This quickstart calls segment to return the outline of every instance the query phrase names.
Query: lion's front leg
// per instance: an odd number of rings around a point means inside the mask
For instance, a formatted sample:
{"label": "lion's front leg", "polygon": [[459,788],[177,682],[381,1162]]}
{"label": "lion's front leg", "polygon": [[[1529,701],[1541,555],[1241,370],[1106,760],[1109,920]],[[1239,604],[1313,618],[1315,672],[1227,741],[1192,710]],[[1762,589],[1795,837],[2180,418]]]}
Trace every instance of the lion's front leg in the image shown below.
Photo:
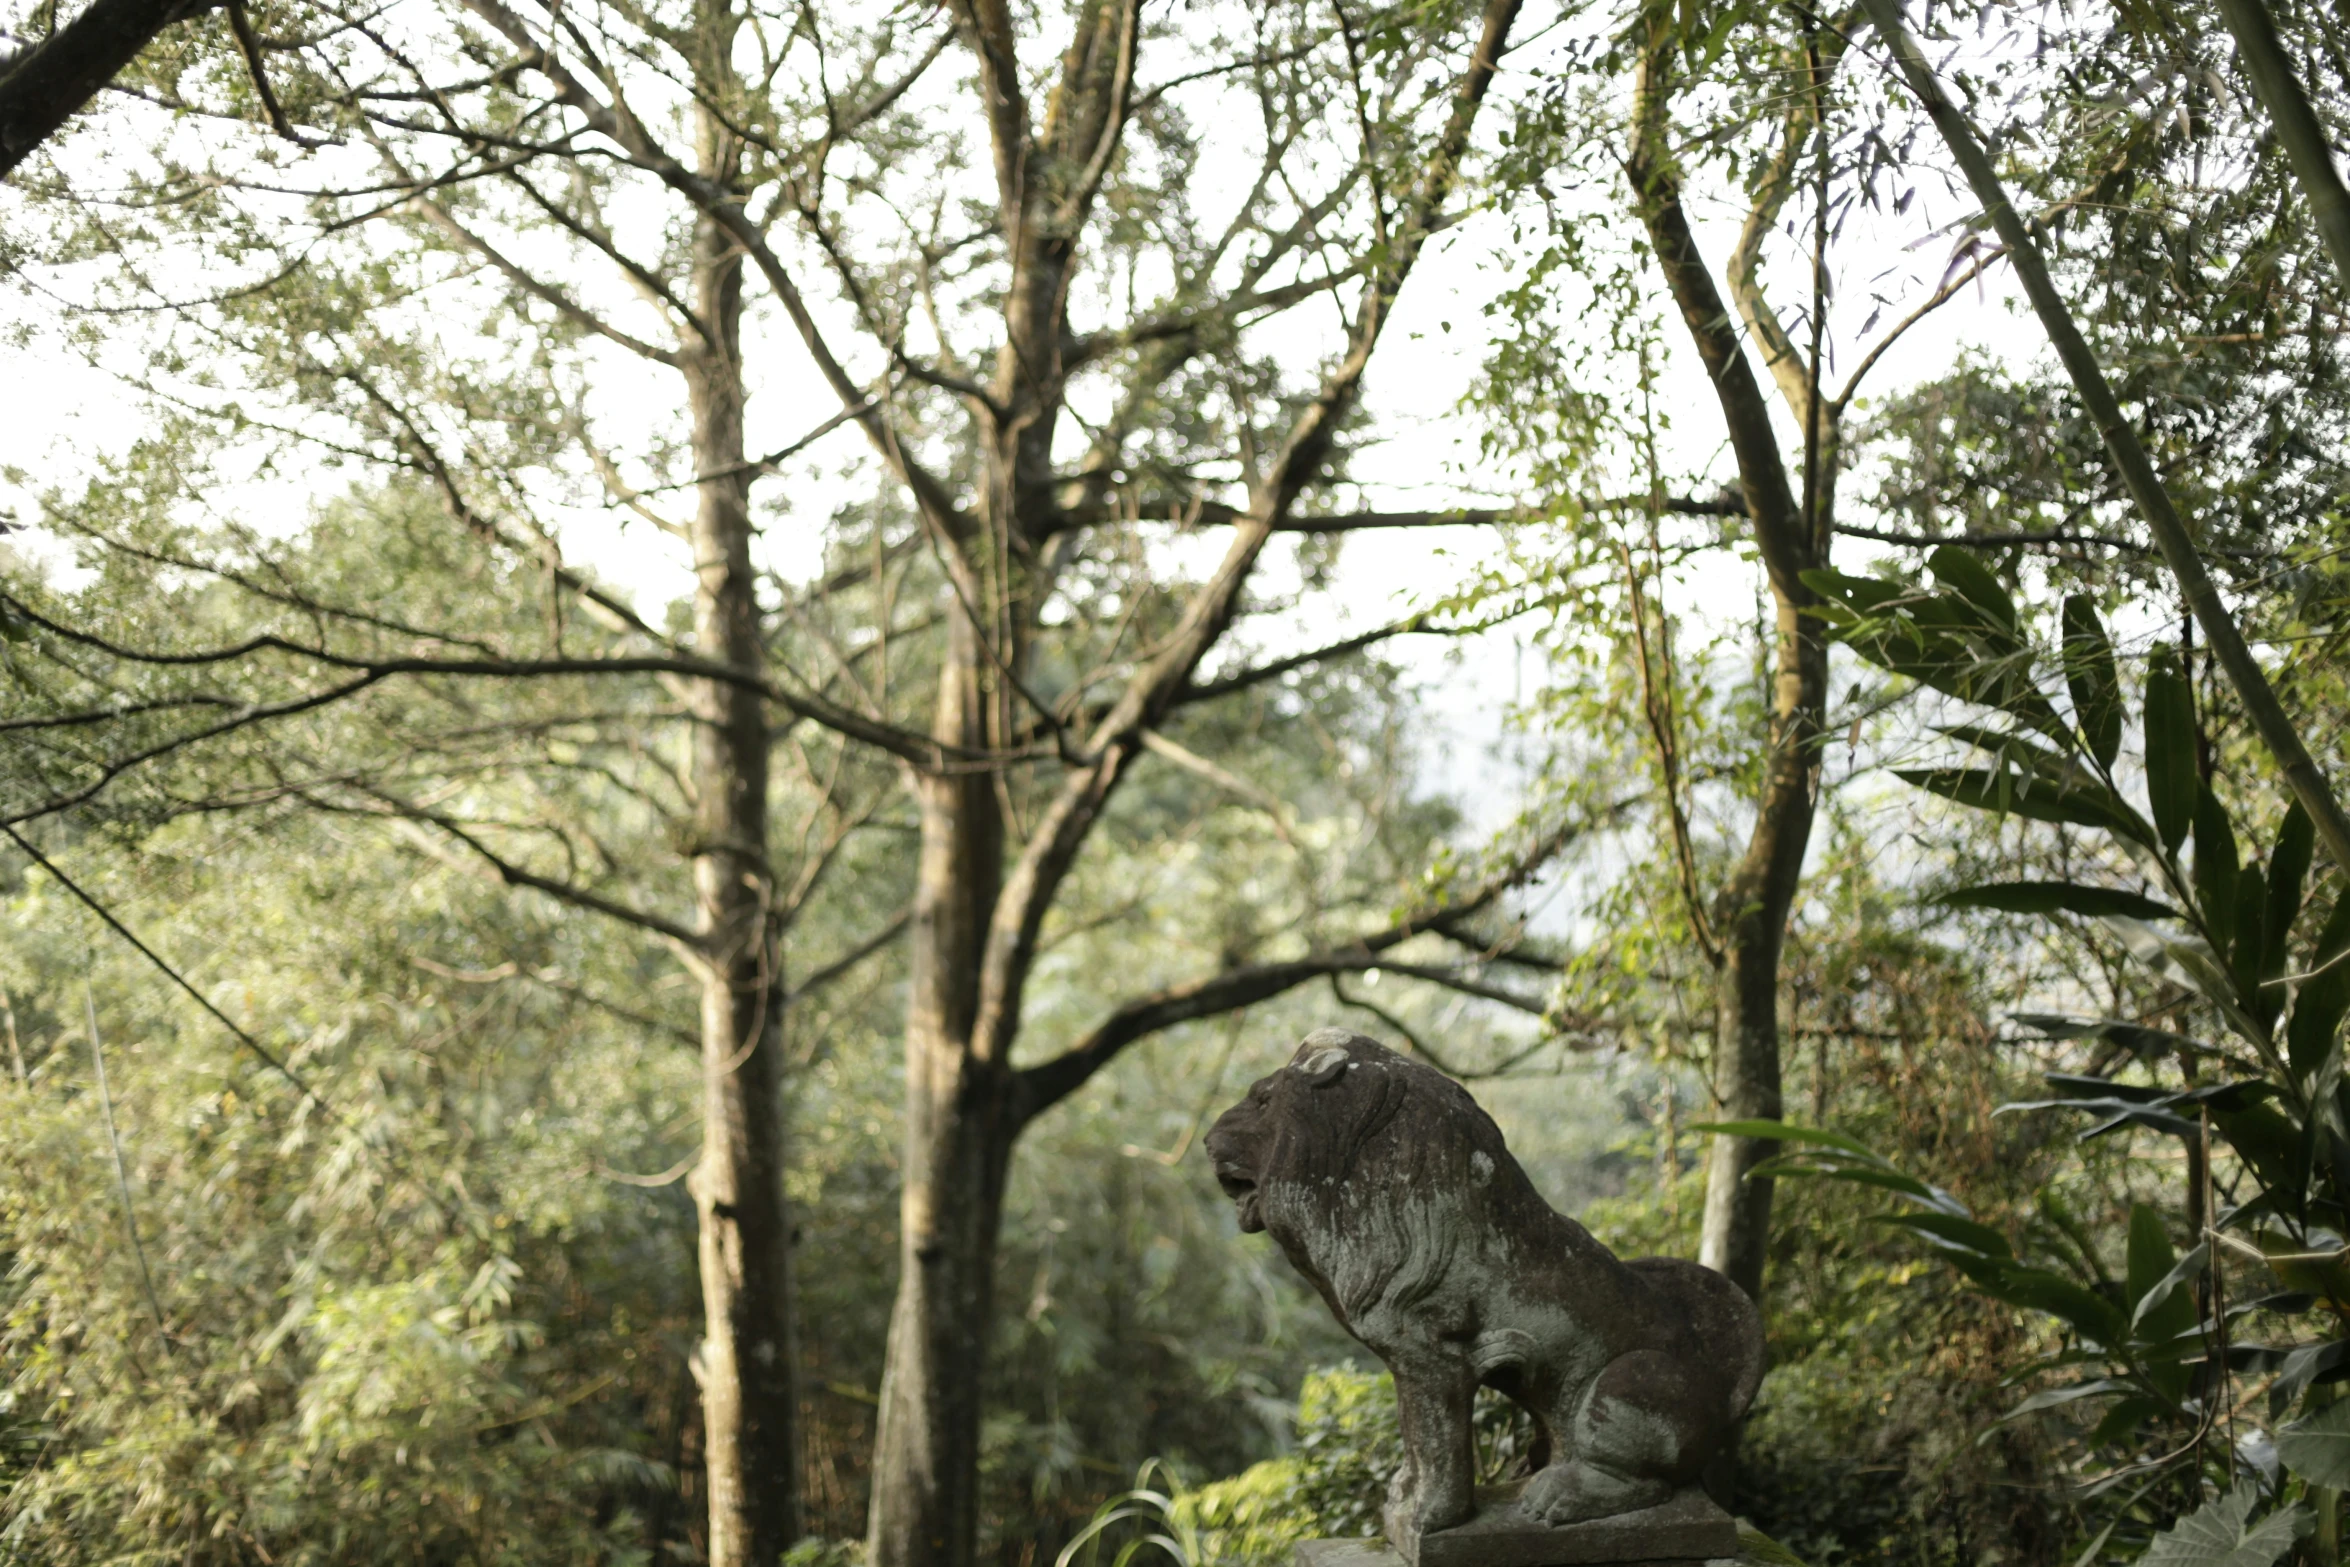
{"label": "lion's front leg", "polygon": [[1408,1557],[1416,1551],[1419,1536],[1467,1521],[1474,1509],[1472,1409],[1477,1375],[1467,1364],[1433,1356],[1414,1364],[1392,1361],[1405,1461],[1390,1484],[1384,1521],[1389,1541]]}

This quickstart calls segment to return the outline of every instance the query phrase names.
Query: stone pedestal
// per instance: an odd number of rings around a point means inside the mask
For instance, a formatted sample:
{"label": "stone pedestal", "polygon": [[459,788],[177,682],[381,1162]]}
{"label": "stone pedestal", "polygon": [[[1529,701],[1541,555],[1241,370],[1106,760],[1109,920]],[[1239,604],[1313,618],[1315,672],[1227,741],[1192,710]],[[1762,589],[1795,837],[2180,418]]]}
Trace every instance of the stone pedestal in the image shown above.
{"label": "stone pedestal", "polygon": [[1699,1488],[1690,1487],[1657,1507],[1576,1524],[1554,1526],[1525,1516],[1517,1504],[1518,1487],[1479,1488],[1477,1513],[1466,1523],[1422,1537],[1416,1552],[1405,1553],[1383,1540],[1320,1540],[1301,1542],[1296,1551],[1297,1567],[1600,1567],[1604,1564],[1654,1564],[1658,1567],[1695,1567],[1739,1556],[1735,1522]]}

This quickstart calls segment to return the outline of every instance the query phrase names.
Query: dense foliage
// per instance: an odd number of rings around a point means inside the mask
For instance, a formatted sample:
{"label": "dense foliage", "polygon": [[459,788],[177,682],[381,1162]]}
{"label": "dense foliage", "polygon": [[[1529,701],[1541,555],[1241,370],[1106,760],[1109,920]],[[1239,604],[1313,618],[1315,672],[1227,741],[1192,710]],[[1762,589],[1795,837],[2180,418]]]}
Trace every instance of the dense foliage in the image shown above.
{"label": "dense foliage", "polygon": [[[0,639],[0,1560],[44,1564],[675,1563],[713,1558],[710,1259],[731,1205],[696,1186],[712,1084],[766,1049],[783,1163],[797,1567],[854,1567],[864,1556],[913,1209],[975,1212],[976,1553],[1001,1567],[1276,1567],[1300,1538],[1370,1533],[1399,1448],[1387,1385],[1262,1239],[1239,1237],[1198,1156],[1207,1121],[1310,1026],[1346,1020],[1471,1081],[1546,1194],[1621,1251],[1692,1254],[1755,1234],[1773,1361],[1730,1490],[1764,1560],[2335,1567],[2350,1473],[2350,896],[2164,569],[2081,394],[2005,316],[2001,251],[1862,20],[1786,3],[920,6],[366,6],[287,2],[167,27],[77,126],[27,156],[0,205],[7,332],[117,372],[123,434],[57,460],[1,449]],[[2325,779],[2350,783],[2350,409],[2340,343],[2350,292],[2217,2],[1933,9],[1931,43]],[[922,1139],[986,1100],[920,1048],[957,897],[993,898],[1051,819],[1098,806],[1024,930],[1000,1059],[956,1045],[1005,1081],[1146,1012],[1005,1141],[991,1208]],[[1461,410],[1481,460],[1389,511],[1363,365],[1443,239],[1443,336],[1487,267],[1481,371]],[[1467,798],[1403,639],[1501,627],[1523,682],[1481,694],[1511,759]],[[1402,609],[1348,601],[1352,530],[1476,527],[1471,568],[1439,552]],[[2337,147],[2350,120],[2344,18],[2301,3],[2271,13]],[[747,888],[757,929],[745,1045],[708,932]],[[758,873],[731,877],[709,803],[755,775]],[[1489,1396],[1477,1413],[1480,1476],[1509,1478],[1531,1445],[1522,1414]],[[1486,23],[1517,30],[1476,134],[1460,109]],[[732,773],[711,763],[723,689],[763,716]],[[744,640],[722,645],[712,505]],[[1042,127],[1004,131],[1002,83],[1033,89]],[[59,35],[59,6],[11,12],[12,40]],[[807,354],[841,399],[802,419]]]}

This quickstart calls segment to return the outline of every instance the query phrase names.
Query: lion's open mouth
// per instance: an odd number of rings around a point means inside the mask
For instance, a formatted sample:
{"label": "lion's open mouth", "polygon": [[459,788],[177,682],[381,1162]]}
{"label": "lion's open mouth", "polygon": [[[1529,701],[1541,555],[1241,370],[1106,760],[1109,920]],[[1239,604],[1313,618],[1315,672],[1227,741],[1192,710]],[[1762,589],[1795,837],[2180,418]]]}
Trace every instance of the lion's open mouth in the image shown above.
{"label": "lion's open mouth", "polygon": [[1216,1178],[1221,1189],[1235,1203],[1241,1231],[1251,1233],[1260,1231],[1264,1228],[1260,1210],[1258,1185],[1254,1178],[1234,1167],[1221,1166],[1216,1169]]}

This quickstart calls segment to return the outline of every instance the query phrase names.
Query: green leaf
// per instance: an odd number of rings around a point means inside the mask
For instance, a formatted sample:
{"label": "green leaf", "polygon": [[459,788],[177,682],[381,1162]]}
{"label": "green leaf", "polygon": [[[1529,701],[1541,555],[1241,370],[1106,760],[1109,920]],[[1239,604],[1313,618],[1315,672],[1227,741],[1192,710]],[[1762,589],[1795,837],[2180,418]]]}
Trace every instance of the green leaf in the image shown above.
{"label": "green leaf", "polygon": [[2315,1073],[2330,1051],[2345,1011],[2350,1009],[2350,959],[2343,956],[2350,951],[2350,894],[2339,897],[2317,940],[2310,959],[2311,977],[2301,982],[2287,1027],[2288,1055],[2295,1072],[2305,1079]]}
{"label": "green leaf", "polygon": [[2018,615],[2012,599],[1994,573],[1972,552],[1953,545],[1942,545],[1929,556],[1928,565],[1939,581],[1989,617],[2012,636],[2018,631]]}
{"label": "green leaf", "polygon": [[1941,1246],[1961,1248],[2001,1262],[2012,1259],[2013,1251],[2007,1237],[1992,1226],[1946,1213],[1928,1212],[1877,1215],[1872,1222],[1895,1225],[1925,1234]]}
{"label": "green leaf", "polygon": [[1742,1520],[1736,1525],[1741,1560],[1765,1564],[1769,1567],[1808,1567],[1807,1562],[1787,1547]]}
{"label": "green leaf", "polygon": [[2313,1523],[2312,1515],[2299,1505],[2275,1511],[2256,1521],[2251,1518],[2259,1498],[2258,1486],[2246,1481],[2157,1536],[2140,1562],[2140,1567],[2270,1567]]}
{"label": "green leaf", "polygon": [[1947,907],[1992,909],[2018,913],[2068,912],[2089,917],[2122,914],[2142,919],[2181,919],[2178,910],[2139,894],[2125,890],[2054,881],[2027,881],[1981,885],[1942,894],[1931,900]]}
{"label": "green leaf", "polygon": [[2155,826],[2165,846],[2175,850],[2185,839],[2200,788],[2196,760],[2196,733],[2189,687],[2179,668],[2175,651],[2167,647],[2156,648],[2144,689],[2144,732],[2148,794]]}
{"label": "green leaf", "polygon": [[2157,1056],[2169,1051],[2189,1056],[2210,1051],[2210,1047],[2187,1036],[2119,1020],[2078,1020],[2059,1015],[2016,1013],[2009,1016],[2017,1023],[2031,1028],[2049,1039],[2106,1038],[2140,1055]]}
{"label": "green leaf", "polygon": [[1827,1128],[1805,1127],[1767,1119],[1753,1119],[1740,1121],[1696,1123],[1688,1129],[1693,1131],[1763,1140],[1791,1142],[1832,1148],[1879,1163],[1885,1162],[1865,1146],[1849,1136]]}
{"label": "green leaf", "polygon": [[2141,831],[2118,798],[2099,784],[2079,782],[2066,787],[2001,768],[1894,769],[1894,777],[1962,805],[2020,816],[2027,819],[2092,827],[2137,839]]}
{"label": "green leaf", "polygon": [[2010,1269],[1999,1286],[1989,1291],[2007,1303],[2058,1317],[2077,1330],[2084,1337],[2110,1349],[2126,1341],[2126,1325],[2118,1309],[2104,1297],[2049,1270],[2033,1268]]}
{"label": "green leaf", "polygon": [[2008,1411],[2001,1419],[2010,1419],[2049,1408],[2063,1406],[2083,1399],[2110,1395],[2129,1391],[2132,1385],[2126,1381],[2110,1378],[2100,1378],[2045,1390],[2030,1396]]}
{"label": "green leaf", "polygon": [[2111,643],[2091,601],[2085,595],[2073,594],[2065,598],[2062,610],[2062,661],[2078,727],[2086,747],[2102,767],[2110,771],[2118,755],[2122,735],[2124,711],[2118,671]]}
{"label": "green leaf", "polygon": [[1783,1156],[1757,1166],[1750,1174],[1782,1178],[1811,1178],[1832,1179],[1894,1192],[1937,1210],[1947,1212],[1961,1207],[1950,1195],[1917,1179],[1890,1168],[1815,1165],[1793,1162],[1793,1156]]}
{"label": "green leaf", "polygon": [[2134,1302],[2142,1300],[2169,1270],[2175,1261],[2175,1254],[2159,1214],[2145,1203],[2132,1204],[2127,1231],[2127,1262],[2125,1280],[2129,1298]]}
{"label": "green leaf", "polygon": [[2350,1400],[2336,1402],[2314,1414],[2280,1429],[2276,1434],[2277,1455],[2286,1468],[2312,1485],[2336,1489],[2350,1485]]}
{"label": "green leaf", "polygon": [[2206,923],[2222,947],[2231,941],[2235,929],[2236,885],[2240,863],[2239,851],[2225,808],[2209,789],[2197,791],[2192,813],[2194,845],[2193,877],[2198,903]]}
{"label": "green leaf", "polygon": [[1799,573],[1801,580],[1819,594],[1862,613],[1871,613],[1918,590],[1907,585],[1888,582],[1878,578],[1862,577],[1824,568],[1812,568]]}
{"label": "green leaf", "polygon": [[[2128,1437],[2147,1421],[2161,1418],[2172,1411],[2161,1401],[2145,1394],[2119,1400],[2111,1406],[2085,1440],[2086,1446],[2095,1449]],[[2081,1559],[2084,1563],[2096,1559],[2093,1550]]]}
{"label": "green leaf", "polygon": [[2166,1343],[2195,1328],[2197,1314],[2193,1294],[2180,1288],[2201,1273],[2209,1258],[2208,1242],[2199,1244],[2175,1259],[2160,1215],[2144,1204],[2133,1205],[2128,1238],[2128,1291],[2133,1303],[2130,1328],[2133,1335],[2155,1343]]}
{"label": "green leaf", "polygon": [[2259,864],[2243,867],[2236,878],[2231,972],[2248,1011],[2266,1027],[2272,1027],[2282,1008],[2282,987],[2264,992],[2259,970],[2266,951],[2265,924],[2268,896],[2266,881]]}
{"label": "green leaf", "polygon": [[2276,979],[2285,972],[2290,932],[2300,915],[2305,880],[2313,855],[2313,829],[2311,820],[2297,800],[2288,809],[2269,860],[2267,876],[2268,900],[2264,918],[2265,944],[2259,970],[2262,980]]}

